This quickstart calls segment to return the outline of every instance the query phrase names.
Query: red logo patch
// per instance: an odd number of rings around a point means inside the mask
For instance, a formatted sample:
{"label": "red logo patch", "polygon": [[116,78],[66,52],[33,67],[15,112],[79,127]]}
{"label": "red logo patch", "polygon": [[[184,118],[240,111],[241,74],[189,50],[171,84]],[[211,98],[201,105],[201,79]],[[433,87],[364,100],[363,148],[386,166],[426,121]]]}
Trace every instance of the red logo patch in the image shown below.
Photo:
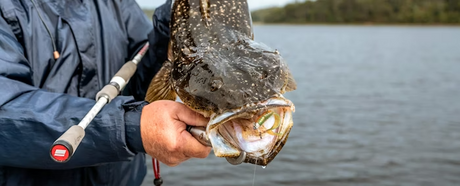
{"label": "red logo patch", "polygon": [[61,162],[66,161],[69,157],[69,152],[67,148],[65,146],[61,145],[56,145],[52,148],[51,153],[52,157],[57,161]]}

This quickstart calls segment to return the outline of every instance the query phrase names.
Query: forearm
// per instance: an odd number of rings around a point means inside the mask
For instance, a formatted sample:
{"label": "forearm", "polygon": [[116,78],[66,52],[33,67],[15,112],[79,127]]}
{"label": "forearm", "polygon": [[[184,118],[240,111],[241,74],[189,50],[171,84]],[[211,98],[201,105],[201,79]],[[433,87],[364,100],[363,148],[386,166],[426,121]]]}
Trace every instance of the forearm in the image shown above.
{"label": "forearm", "polygon": [[0,89],[0,94],[4,95],[0,99],[0,150],[0,165],[8,166],[47,169],[65,169],[89,166],[109,162],[130,160],[136,153],[144,151],[140,141],[139,123],[141,110],[145,103],[133,101],[132,97],[118,97],[104,107],[91,123],[86,130],[86,135],[70,161],[66,163],[56,163],[49,157],[49,151],[52,143],[71,126],[79,123],[79,122],[94,104],[94,100],[76,97],[64,94],[53,93],[34,88],[26,84],[0,76],[0,87],[9,87]]}

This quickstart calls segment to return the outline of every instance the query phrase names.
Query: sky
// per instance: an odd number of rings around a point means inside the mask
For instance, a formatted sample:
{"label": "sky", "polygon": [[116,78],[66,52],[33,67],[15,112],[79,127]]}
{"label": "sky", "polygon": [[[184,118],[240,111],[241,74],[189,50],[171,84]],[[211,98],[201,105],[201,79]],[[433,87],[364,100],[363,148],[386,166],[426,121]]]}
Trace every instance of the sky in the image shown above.
{"label": "sky", "polygon": [[[254,10],[262,8],[270,7],[275,6],[282,6],[288,3],[288,2],[292,2],[296,0],[248,0],[250,10]],[[144,8],[154,8],[159,6],[165,2],[165,0],[136,0],[141,7]]]}

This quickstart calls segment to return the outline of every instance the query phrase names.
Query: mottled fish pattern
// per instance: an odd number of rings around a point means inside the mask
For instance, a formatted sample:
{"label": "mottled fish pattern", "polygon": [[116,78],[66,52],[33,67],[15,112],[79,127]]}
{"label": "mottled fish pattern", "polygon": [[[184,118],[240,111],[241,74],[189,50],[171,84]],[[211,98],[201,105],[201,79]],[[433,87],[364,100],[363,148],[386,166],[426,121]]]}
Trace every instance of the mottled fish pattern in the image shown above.
{"label": "mottled fish pattern", "polygon": [[168,60],[151,83],[146,98],[150,102],[160,99],[169,99],[174,100],[177,95],[185,105],[207,117],[251,106],[272,98],[280,97],[284,92],[294,90],[296,86],[286,64],[277,51],[254,41],[251,17],[246,0],[176,0],[174,3],[170,28],[171,32],[171,37]]}

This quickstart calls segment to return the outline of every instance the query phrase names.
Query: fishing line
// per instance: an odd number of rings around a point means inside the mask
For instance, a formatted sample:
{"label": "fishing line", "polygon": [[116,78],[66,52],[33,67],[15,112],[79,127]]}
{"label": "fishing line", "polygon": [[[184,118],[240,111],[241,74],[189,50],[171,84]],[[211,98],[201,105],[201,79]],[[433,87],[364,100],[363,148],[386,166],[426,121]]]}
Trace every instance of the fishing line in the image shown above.
{"label": "fishing line", "polygon": [[256,172],[257,165],[255,164],[254,164],[254,169],[253,182],[252,186],[256,185],[255,184],[255,180]]}

